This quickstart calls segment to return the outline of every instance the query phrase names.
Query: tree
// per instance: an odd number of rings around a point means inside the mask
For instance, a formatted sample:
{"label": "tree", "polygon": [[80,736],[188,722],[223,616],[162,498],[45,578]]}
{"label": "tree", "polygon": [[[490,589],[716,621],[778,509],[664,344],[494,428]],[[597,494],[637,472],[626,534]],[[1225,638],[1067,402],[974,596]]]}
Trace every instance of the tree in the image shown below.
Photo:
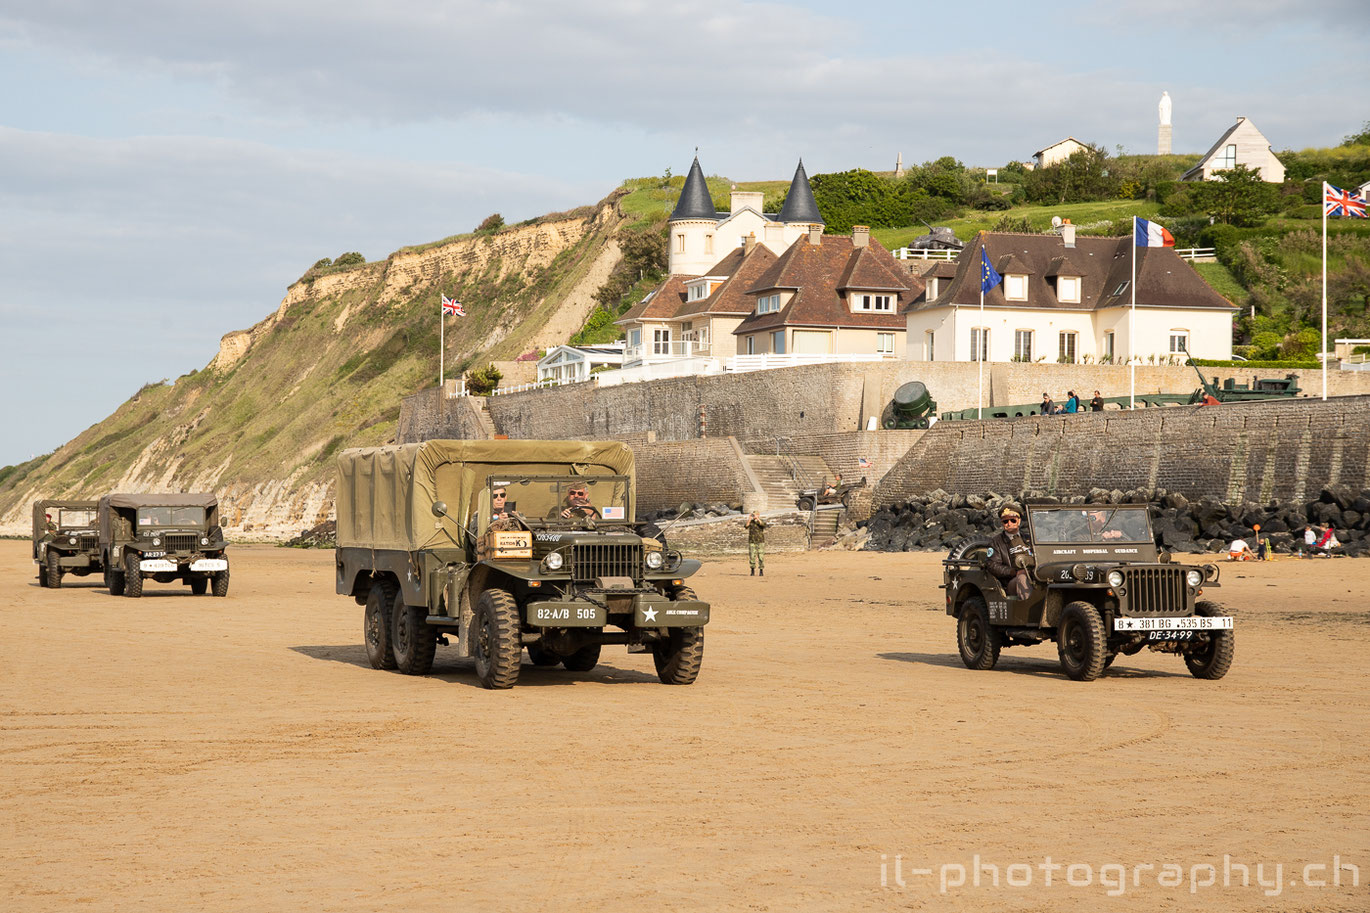
{"label": "tree", "polygon": [[483,368],[474,368],[467,372],[465,379],[467,388],[473,395],[485,395],[497,388],[503,376],[501,371],[492,363]]}
{"label": "tree", "polygon": [[1362,126],[1359,132],[1345,137],[1342,146],[1349,146],[1370,144],[1370,120],[1367,120]]}
{"label": "tree", "polygon": [[1023,183],[1027,199],[1032,202],[1063,203],[1097,201],[1116,198],[1119,179],[1110,169],[1109,153],[1100,146],[1087,145],[1060,163],[1026,172]]}
{"label": "tree", "polygon": [[1278,190],[1276,186],[1263,181],[1258,170],[1253,170],[1244,164],[1237,164],[1231,169],[1213,171],[1214,180],[1196,182],[1190,192],[1196,206],[1219,221],[1239,227],[1248,227],[1262,224],[1267,216],[1278,208]]}
{"label": "tree", "polygon": [[366,260],[362,253],[355,252],[347,252],[342,254],[334,260],[332,265],[336,267],[346,267],[365,264]]}
{"label": "tree", "polygon": [[481,222],[477,228],[477,232],[494,232],[504,227],[505,221],[500,213],[496,212],[487,217]]}

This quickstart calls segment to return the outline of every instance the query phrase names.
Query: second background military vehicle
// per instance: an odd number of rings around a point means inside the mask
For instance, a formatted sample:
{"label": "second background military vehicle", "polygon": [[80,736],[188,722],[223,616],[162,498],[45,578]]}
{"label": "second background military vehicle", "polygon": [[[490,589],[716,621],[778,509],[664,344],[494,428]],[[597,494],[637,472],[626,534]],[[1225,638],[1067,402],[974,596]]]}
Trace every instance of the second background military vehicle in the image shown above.
{"label": "second background military vehicle", "polygon": [[348,450],[338,456],[336,590],[364,606],[363,631],[370,665],[422,676],[431,670],[438,643],[454,637],[457,656],[474,658],[480,683],[491,689],[511,688],[517,683],[524,649],[534,664],[585,672],[596,666],[603,645],[624,644],[630,652],[652,653],[659,680],[667,684],[692,684],[700,670],[709,609],[683,581],[701,566],[669,549],[634,522],[634,461],[631,449],[617,442],[433,440],[415,444]]}
{"label": "second background military vehicle", "polygon": [[164,583],[181,581],[196,595],[203,595],[210,587],[215,597],[227,596],[229,584],[229,562],[219,516],[217,496],[205,493],[175,493],[167,494],[111,494],[100,498],[98,510],[100,544],[106,584],[111,594],[137,598],[143,595],[145,578]]}
{"label": "second background military vehicle", "polygon": [[1074,680],[1089,681],[1098,678],[1119,654],[1133,655],[1145,648],[1180,655],[1195,678],[1220,679],[1228,672],[1234,653],[1233,619],[1212,602],[1199,599],[1205,588],[1219,586],[1217,565],[1187,566],[1172,562],[1155,547],[1147,504],[1065,505],[1028,503],[1023,533],[1030,543],[1036,566],[1028,569],[1033,589],[1027,599],[1009,598],[1001,581],[987,567],[992,541],[976,537],[956,544],[943,562],[947,613],[957,619],[958,648],[965,666],[984,671],[995,667],[1003,647],[1055,642],[1063,671]]}
{"label": "second background military vehicle", "polygon": [[35,502],[33,508],[32,552],[34,561],[38,566],[38,579],[41,587],[60,588],[62,576],[68,573],[83,577],[102,568],[96,524],[97,501],[49,499]]}

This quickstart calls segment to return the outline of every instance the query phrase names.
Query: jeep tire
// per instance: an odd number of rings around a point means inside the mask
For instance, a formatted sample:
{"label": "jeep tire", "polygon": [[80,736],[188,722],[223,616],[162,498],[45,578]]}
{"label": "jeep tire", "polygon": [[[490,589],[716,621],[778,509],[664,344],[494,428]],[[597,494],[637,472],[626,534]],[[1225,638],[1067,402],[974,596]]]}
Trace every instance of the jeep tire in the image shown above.
{"label": "jeep tire", "polygon": [[60,588],[62,573],[57,552],[50,548],[46,552],[44,571],[46,579],[44,585],[49,588]]}
{"label": "jeep tire", "polygon": [[387,578],[373,581],[369,591],[364,612],[364,642],[369,663],[375,670],[395,669],[395,661],[391,646],[391,629],[390,610],[395,598],[396,588]]}
{"label": "jeep tire", "polygon": [[214,573],[212,577],[212,591],[214,596],[222,598],[227,596],[229,589],[230,576],[229,569],[225,569]]}
{"label": "jeep tire", "polygon": [[405,675],[425,675],[430,672],[434,661],[437,642],[437,631],[427,625],[427,606],[411,606],[406,604],[403,594],[397,591],[390,610],[391,632],[390,640],[396,668]]}
{"label": "jeep tire", "polygon": [[958,618],[957,631],[958,649],[962,660],[966,667],[973,670],[985,671],[993,669],[997,663],[1003,644],[1003,635],[1001,629],[991,626],[986,605],[982,597],[973,595],[963,602]]}
{"label": "jeep tire", "polygon": [[207,577],[200,576],[190,577],[188,582],[193,595],[198,596],[204,595],[207,591],[209,580]]}
{"label": "jeep tire", "polygon": [[140,568],[140,554],[126,550],[125,555],[125,566],[123,594],[130,598],[140,598],[143,593],[143,580]]}
{"label": "jeep tire", "polygon": [[[704,627],[674,627],[667,629],[667,637],[652,643],[654,663],[660,682],[670,685],[688,685],[695,681],[701,669],[704,649]],[[679,586],[672,589],[668,594],[672,600],[693,600],[697,598],[691,587]]]}
{"label": "jeep tire", "polygon": [[114,569],[107,560],[103,567],[105,584],[111,596],[122,596],[125,588],[124,572]]}
{"label": "jeep tire", "polygon": [[513,595],[504,589],[492,588],[484,591],[479,598],[474,609],[473,651],[477,675],[482,685],[488,689],[502,690],[511,688],[517,683],[523,649],[520,629],[518,605]]}
{"label": "jeep tire", "polygon": [[[1207,642],[1193,644],[1183,655],[1186,666],[1194,677],[1209,680],[1217,680],[1225,676],[1229,670],[1234,657],[1234,633],[1231,629],[1207,631]],[[1214,603],[1203,601],[1195,604],[1195,615],[1207,617],[1216,617],[1223,614],[1221,608]]]}
{"label": "jeep tire", "polygon": [[1067,604],[1062,610],[1057,631],[1058,653],[1063,670],[1071,678],[1078,681],[1092,681],[1098,678],[1103,672],[1108,654],[1107,637],[1101,615],[1096,607],[1085,601],[1076,601]]}

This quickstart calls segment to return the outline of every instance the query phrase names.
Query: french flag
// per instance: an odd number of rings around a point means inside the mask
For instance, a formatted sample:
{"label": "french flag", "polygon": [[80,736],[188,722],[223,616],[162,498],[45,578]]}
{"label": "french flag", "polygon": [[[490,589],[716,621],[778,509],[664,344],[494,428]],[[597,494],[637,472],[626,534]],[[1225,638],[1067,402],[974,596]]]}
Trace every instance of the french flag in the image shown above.
{"label": "french flag", "polygon": [[1134,218],[1135,245],[1141,247],[1175,247],[1175,240],[1172,234],[1160,224],[1139,218]]}

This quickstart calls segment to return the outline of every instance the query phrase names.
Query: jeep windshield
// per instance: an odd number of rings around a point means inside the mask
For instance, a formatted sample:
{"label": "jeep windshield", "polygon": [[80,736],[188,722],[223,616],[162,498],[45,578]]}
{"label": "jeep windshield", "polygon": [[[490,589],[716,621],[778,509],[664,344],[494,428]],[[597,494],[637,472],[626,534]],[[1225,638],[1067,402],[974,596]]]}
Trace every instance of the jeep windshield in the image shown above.
{"label": "jeep windshield", "polygon": [[137,514],[137,525],[139,529],[173,527],[202,527],[205,522],[205,509],[201,507],[160,507],[138,507]]}
{"label": "jeep windshield", "polygon": [[62,529],[93,528],[96,523],[96,511],[92,509],[61,509],[58,515],[58,526]]}
{"label": "jeep windshield", "polygon": [[1033,542],[1058,544],[1097,544],[1152,543],[1147,507],[1126,508],[1115,506],[1100,507],[1037,509],[1029,508],[1030,534]]}
{"label": "jeep windshield", "polygon": [[626,523],[631,519],[628,515],[629,478],[625,476],[581,476],[574,477],[490,477],[481,493],[479,510],[486,513],[486,521],[509,516],[516,512],[533,526],[588,520],[597,522]]}

